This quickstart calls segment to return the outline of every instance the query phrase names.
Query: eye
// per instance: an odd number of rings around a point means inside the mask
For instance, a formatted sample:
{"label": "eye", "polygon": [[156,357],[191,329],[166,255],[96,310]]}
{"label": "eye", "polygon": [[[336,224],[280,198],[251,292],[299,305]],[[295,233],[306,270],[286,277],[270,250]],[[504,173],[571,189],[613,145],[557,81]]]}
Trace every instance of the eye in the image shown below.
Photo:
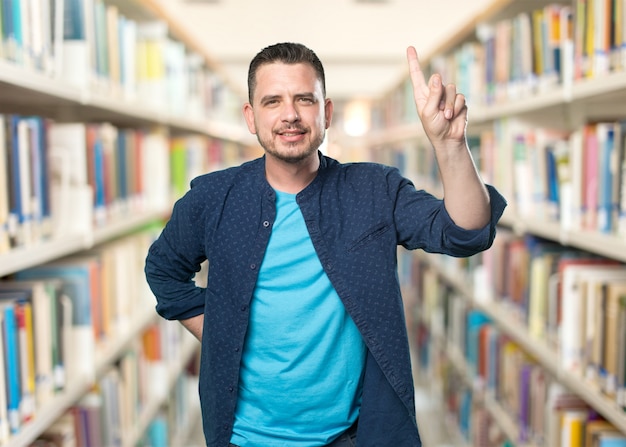
{"label": "eye", "polygon": [[312,104],[316,101],[314,101],[314,98],[310,97],[301,97],[300,99],[299,97],[299,102],[306,104]]}

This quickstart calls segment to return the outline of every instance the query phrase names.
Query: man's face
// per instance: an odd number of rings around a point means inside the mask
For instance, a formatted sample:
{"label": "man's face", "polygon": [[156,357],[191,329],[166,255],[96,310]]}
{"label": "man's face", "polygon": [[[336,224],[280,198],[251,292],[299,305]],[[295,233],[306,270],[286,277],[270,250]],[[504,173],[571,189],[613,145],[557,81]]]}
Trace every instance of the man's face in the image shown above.
{"label": "man's face", "polygon": [[256,86],[251,103],[244,104],[244,115],[250,132],[255,134],[268,155],[280,160],[292,163],[296,163],[306,159],[316,153],[324,138],[325,131],[330,125],[333,107],[330,99],[324,99],[321,84],[313,68],[307,64],[294,64],[273,63],[262,65],[256,73]]}

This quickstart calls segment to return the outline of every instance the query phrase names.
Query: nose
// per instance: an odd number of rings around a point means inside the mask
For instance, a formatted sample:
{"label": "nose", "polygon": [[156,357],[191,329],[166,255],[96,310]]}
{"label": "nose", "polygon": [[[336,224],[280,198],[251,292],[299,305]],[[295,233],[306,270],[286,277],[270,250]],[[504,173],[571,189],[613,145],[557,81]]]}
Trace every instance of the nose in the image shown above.
{"label": "nose", "polygon": [[287,103],[284,105],[283,114],[283,121],[288,122],[296,122],[300,120],[299,114],[297,109],[293,103]]}

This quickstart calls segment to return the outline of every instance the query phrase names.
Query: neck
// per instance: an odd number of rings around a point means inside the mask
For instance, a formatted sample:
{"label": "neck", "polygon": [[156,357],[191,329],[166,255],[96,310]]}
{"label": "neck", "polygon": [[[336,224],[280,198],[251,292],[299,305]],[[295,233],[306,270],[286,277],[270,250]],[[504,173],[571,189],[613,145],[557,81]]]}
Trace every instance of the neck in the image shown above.
{"label": "neck", "polygon": [[266,163],[265,168],[267,181],[273,188],[279,191],[292,194],[297,194],[309,185],[316,176],[319,166],[319,158],[317,152],[310,157],[297,163],[290,163],[275,158],[268,154],[266,157]]}

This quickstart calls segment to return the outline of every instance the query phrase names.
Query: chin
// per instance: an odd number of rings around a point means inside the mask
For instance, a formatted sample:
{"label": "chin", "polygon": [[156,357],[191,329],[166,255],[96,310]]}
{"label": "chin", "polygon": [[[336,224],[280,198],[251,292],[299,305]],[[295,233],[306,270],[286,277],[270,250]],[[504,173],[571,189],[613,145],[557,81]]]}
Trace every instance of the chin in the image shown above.
{"label": "chin", "polygon": [[301,150],[277,149],[274,148],[270,149],[266,149],[266,152],[273,157],[284,162],[291,163],[299,163],[304,161],[317,154],[317,148],[310,148],[306,150]]}

